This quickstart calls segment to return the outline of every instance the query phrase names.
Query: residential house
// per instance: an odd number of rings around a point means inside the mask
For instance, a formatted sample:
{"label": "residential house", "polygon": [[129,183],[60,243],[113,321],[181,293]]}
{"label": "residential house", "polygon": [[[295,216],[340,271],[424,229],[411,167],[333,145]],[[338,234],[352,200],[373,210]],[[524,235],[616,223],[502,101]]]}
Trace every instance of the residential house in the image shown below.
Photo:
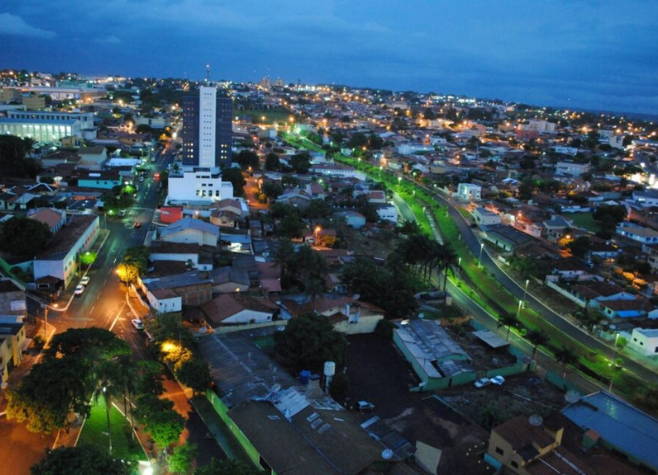
{"label": "residential house", "polygon": [[573,221],[564,218],[558,215],[553,215],[550,220],[544,221],[541,223],[543,228],[543,233],[542,233],[549,242],[556,242],[560,239],[565,235],[565,231],[569,230],[573,228]]}
{"label": "residential house", "polygon": [[30,340],[26,339],[26,329],[21,317],[0,317],[0,370],[2,385],[3,389],[5,387],[8,379],[10,370],[22,362],[22,354]]}
{"label": "residential house", "polygon": [[162,206],[160,209],[160,222],[166,224],[171,224],[183,218],[183,207],[177,206]]}
{"label": "residential house", "polygon": [[15,315],[22,316],[26,315],[26,294],[24,290],[19,287],[10,279],[0,278],[0,316],[11,315]]}
{"label": "residential house", "polygon": [[559,176],[567,176],[578,177],[590,171],[590,163],[577,163],[571,162],[561,161],[557,163],[556,168],[555,174]]}
{"label": "residential house", "polygon": [[251,284],[249,273],[246,269],[236,268],[229,266],[225,266],[216,269],[209,273],[212,280],[212,291],[215,293],[235,293],[244,292],[248,290]]}
{"label": "residential house", "polygon": [[628,344],[629,348],[633,349],[644,356],[654,356],[658,355],[658,329],[645,329],[635,327],[632,331]]}
{"label": "residential house", "polygon": [[153,262],[168,261],[172,261],[185,263],[188,267],[192,267],[198,270],[208,271],[213,269],[213,253],[216,248],[209,246],[201,246],[196,243],[185,243],[161,241],[153,241],[151,247],[150,260]]}
{"label": "residential house", "polygon": [[469,183],[459,183],[457,193],[453,195],[455,199],[463,201],[480,201],[482,197],[482,188],[481,186]]}
{"label": "residential house", "polygon": [[213,224],[221,228],[226,228],[233,229],[238,227],[240,220],[240,215],[228,210],[215,210],[217,209],[211,211],[209,220],[211,224]]}
{"label": "residential house", "polygon": [[202,305],[212,299],[212,281],[208,276],[206,272],[195,271],[159,277],[145,278],[138,280],[139,286],[146,295],[149,306],[158,312],[162,313],[182,311],[182,305],[197,306]]}
{"label": "residential house", "polygon": [[223,199],[214,203],[210,206],[210,209],[214,210],[231,212],[236,215],[240,218],[246,218],[249,214],[249,210],[247,204],[244,200],[240,199],[232,198],[226,198],[228,199]]}
{"label": "residential house", "polygon": [[658,312],[654,312],[654,307],[649,300],[641,296],[637,296],[633,299],[608,300],[598,301],[597,305],[604,315],[609,318],[614,320],[618,319],[633,318],[643,318],[648,316],[651,318],[658,318]]}
{"label": "residential house", "polygon": [[647,228],[627,222],[620,222],[616,228],[616,233],[629,239],[640,242],[644,244],[649,244],[658,243],[658,231],[653,229]]}
{"label": "residential house", "polygon": [[194,243],[201,245],[217,246],[220,236],[220,231],[217,226],[206,222],[202,220],[186,217],[175,222],[160,230],[159,235],[160,240],[168,242],[189,243]]}
{"label": "residential house", "polygon": [[302,190],[296,189],[288,189],[281,195],[276,199],[277,202],[289,204],[299,208],[305,208],[310,205],[312,198],[309,194]]}
{"label": "residential house", "polygon": [[361,214],[355,211],[343,211],[345,212],[336,213],[336,215],[345,219],[345,223],[349,226],[355,229],[361,229],[366,223],[365,217]]}
{"label": "residential house", "polygon": [[533,241],[532,237],[510,226],[503,224],[497,224],[490,226],[486,226],[482,229],[484,233],[484,239],[490,242],[504,250],[513,252],[522,246]]}
{"label": "residential house", "polygon": [[567,475],[582,475],[586,473],[594,473],[591,467],[577,455],[563,447],[563,439],[566,426],[557,413],[556,415],[543,421],[537,418],[530,419],[526,416],[518,416],[492,429],[488,446],[487,455],[512,472],[521,475],[542,475],[549,472]]}
{"label": "residential house", "polygon": [[476,207],[471,216],[474,223],[480,226],[484,225],[485,226],[497,225],[502,223],[502,218],[496,213],[485,208],[479,206]]}
{"label": "residential house", "polygon": [[118,172],[113,170],[101,171],[80,170],[80,175],[78,179],[78,187],[83,188],[90,188],[107,190],[111,190],[116,187],[119,187],[123,185],[123,180]]}
{"label": "residential house", "polygon": [[35,257],[33,266],[34,272],[34,279],[37,280],[43,277],[51,276],[61,280],[66,288],[70,284],[79,268],[79,256],[90,249],[98,237],[100,229],[100,222],[98,216],[82,215],[73,215],[65,226],[59,232],[54,235],[45,251]]}
{"label": "residential house", "polygon": [[82,169],[100,171],[103,165],[108,159],[107,149],[103,146],[95,146],[93,147],[86,147],[80,148],[77,152],[80,158],[77,168]]}
{"label": "residential house", "polygon": [[257,324],[271,322],[279,310],[277,305],[266,297],[254,297],[239,293],[234,293],[230,294],[226,293],[208,302],[202,306],[202,310],[211,322],[214,328],[228,324]]}
{"label": "residential house", "polygon": [[312,182],[306,186],[305,191],[310,195],[312,199],[316,199],[323,200],[327,197],[323,186],[316,182]]}
{"label": "residential house", "polygon": [[43,208],[45,209],[34,210],[28,213],[28,218],[42,223],[47,225],[50,230],[53,234],[57,233],[64,225],[66,221],[66,213],[65,211],[49,208]]}
{"label": "residential house", "polygon": [[390,204],[384,205],[378,205],[376,209],[378,216],[381,221],[387,221],[392,223],[397,224],[398,220],[398,214],[397,209],[394,205]]}

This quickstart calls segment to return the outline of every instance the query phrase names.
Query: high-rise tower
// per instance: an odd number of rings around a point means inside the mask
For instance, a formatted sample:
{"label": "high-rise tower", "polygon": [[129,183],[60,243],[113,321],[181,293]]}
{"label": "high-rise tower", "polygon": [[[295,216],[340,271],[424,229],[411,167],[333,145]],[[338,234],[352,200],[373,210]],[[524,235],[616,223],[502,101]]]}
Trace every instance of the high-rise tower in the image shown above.
{"label": "high-rise tower", "polygon": [[231,163],[232,131],[232,98],[223,95],[215,87],[201,86],[197,94],[183,97],[183,126],[182,130],[183,148],[183,164],[205,167],[220,167]]}

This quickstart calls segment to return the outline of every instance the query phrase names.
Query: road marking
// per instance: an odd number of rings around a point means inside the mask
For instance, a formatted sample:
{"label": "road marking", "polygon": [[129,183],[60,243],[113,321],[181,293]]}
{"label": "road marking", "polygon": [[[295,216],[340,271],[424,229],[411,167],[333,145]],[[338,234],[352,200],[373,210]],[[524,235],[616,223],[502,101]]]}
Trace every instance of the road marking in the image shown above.
{"label": "road marking", "polygon": [[118,258],[118,256],[114,259],[113,264],[115,264],[117,262]]}
{"label": "road marking", "polygon": [[90,313],[93,313],[95,308],[95,305],[94,305],[91,310]]}
{"label": "road marking", "polygon": [[116,316],[112,324],[109,329],[109,331],[112,331],[113,329],[120,317],[122,312],[126,305],[125,301],[124,303]]}

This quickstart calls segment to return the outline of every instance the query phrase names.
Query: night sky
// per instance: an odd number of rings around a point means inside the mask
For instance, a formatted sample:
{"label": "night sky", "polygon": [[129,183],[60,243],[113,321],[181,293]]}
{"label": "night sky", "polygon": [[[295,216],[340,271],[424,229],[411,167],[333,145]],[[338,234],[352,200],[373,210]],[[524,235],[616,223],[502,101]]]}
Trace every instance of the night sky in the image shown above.
{"label": "night sky", "polygon": [[385,0],[314,1],[310,0],[223,0],[3,0],[0,4],[0,67],[54,72],[69,71],[85,74],[204,78],[206,63],[210,63],[212,80],[258,81],[265,75],[290,82],[346,84],[399,90],[433,91],[554,106],[658,114],[658,3],[654,0],[609,1],[598,0],[441,1]]}

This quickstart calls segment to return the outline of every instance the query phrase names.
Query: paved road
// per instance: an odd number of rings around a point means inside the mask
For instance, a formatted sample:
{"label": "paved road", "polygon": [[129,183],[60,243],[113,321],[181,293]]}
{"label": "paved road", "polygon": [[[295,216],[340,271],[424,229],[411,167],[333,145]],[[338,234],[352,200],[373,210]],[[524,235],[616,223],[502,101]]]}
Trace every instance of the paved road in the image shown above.
{"label": "paved road", "polygon": [[[598,350],[604,354],[615,349],[611,346],[597,339],[565,318],[537,299],[532,294],[528,293],[525,299],[527,306],[531,308],[557,329],[590,348]],[[481,244],[470,225],[452,202],[427,187],[422,187],[429,193],[443,206],[447,206],[451,217],[458,228],[463,240],[467,245],[474,256],[479,256]],[[482,264],[504,288],[519,300],[524,298],[524,288],[502,271],[485,249],[482,255]],[[623,366],[627,371],[631,371],[644,380],[654,383],[658,383],[658,374],[637,362],[618,353],[616,356],[624,360]]]}

